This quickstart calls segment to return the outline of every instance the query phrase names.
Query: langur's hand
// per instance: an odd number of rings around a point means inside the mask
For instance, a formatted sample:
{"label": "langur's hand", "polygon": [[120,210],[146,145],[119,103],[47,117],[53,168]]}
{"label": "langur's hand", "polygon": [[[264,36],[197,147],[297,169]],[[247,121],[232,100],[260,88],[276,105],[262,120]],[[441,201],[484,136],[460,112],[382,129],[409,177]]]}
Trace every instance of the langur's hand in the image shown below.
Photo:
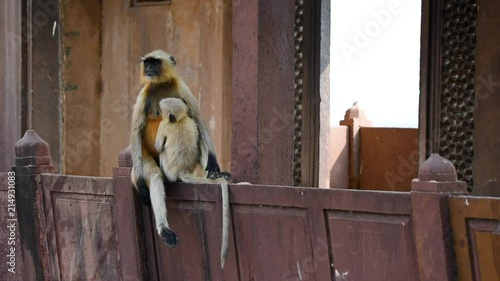
{"label": "langur's hand", "polygon": [[155,147],[158,153],[161,154],[163,150],[164,146],[164,142],[160,139],[160,140],[157,139],[155,143]]}
{"label": "langur's hand", "polygon": [[220,168],[218,164],[215,156],[211,153],[209,153],[208,158],[207,165],[205,171],[207,171],[207,178],[213,179],[217,178],[217,176],[220,172]]}

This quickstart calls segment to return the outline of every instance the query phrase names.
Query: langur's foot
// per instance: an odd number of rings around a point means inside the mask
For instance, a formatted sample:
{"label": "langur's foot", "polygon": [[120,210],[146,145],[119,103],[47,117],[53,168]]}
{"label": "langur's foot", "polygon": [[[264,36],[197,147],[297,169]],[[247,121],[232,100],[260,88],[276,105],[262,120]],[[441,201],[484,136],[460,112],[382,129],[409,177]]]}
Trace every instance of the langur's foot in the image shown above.
{"label": "langur's foot", "polygon": [[158,231],[160,236],[167,245],[167,246],[171,248],[175,248],[176,246],[177,240],[179,240],[179,237],[172,231],[168,228],[164,227],[161,227]]}
{"label": "langur's foot", "polygon": [[223,178],[227,181],[230,181],[231,179],[231,174],[228,172],[219,172],[217,176],[218,178],[222,177]]}
{"label": "langur's foot", "polygon": [[213,180],[221,178],[224,178],[226,181],[230,181],[232,176],[231,175],[229,172],[216,172],[218,173],[214,173],[212,176],[208,176],[207,174],[207,178],[209,178]]}
{"label": "langur's foot", "polygon": [[215,155],[214,155],[211,153],[209,153],[208,156],[207,166],[206,166],[205,170],[207,173],[207,178],[211,179],[215,179],[220,172],[220,168],[217,162]]}

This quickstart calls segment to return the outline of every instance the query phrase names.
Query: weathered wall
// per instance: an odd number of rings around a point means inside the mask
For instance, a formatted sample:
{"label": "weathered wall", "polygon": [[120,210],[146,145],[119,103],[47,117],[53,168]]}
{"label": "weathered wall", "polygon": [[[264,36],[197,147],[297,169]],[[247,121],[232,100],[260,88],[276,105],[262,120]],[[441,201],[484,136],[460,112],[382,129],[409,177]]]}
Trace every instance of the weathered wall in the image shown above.
{"label": "weathered wall", "polygon": [[177,70],[184,79],[199,102],[203,116],[210,127],[222,170],[230,170],[231,128],[231,23],[232,6],[230,0],[194,1],[174,1],[169,5],[140,6],[132,7],[129,1],[114,0],[100,1],[69,0],[65,2],[64,10],[63,37],[64,50],[63,81],[64,106],[65,110],[64,131],[65,171],[69,174],[94,175],[111,175],[111,168],[117,165],[116,159],[120,151],[128,146],[132,108],[139,90],[139,57],[153,50],[161,48],[172,54],[177,60]]}
{"label": "weathered wall", "polygon": [[232,164],[233,180],[238,181],[246,181],[254,183],[293,185],[293,163],[294,147],[293,143],[294,105],[293,97],[294,85],[294,43],[295,1],[234,0],[233,24],[233,49],[234,53],[233,70],[233,100],[232,109],[233,113],[232,124],[233,128],[232,145]]}
{"label": "weathered wall", "polygon": [[58,168],[61,161],[61,124],[59,88],[60,84],[59,65],[59,4],[57,0],[39,1],[1,1],[0,6],[0,125],[0,153],[2,157],[0,161],[0,171],[9,170],[13,159],[13,145],[25,130],[32,128],[37,129],[42,137],[51,145],[54,162]]}
{"label": "weathered wall", "polygon": [[99,144],[100,126],[101,77],[100,69],[101,61],[100,55],[101,0],[70,0],[63,2],[62,11],[63,20],[62,31],[62,85],[61,92],[64,111],[63,126],[64,156],[64,173],[86,175],[100,175],[99,158],[101,149]]}
{"label": "weathered wall", "polygon": [[418,129],[392,128],[374,128],[362,127],[360,130],[360,188],[368,190],[411,191],[411,181],[418,176],[418,157],[419,153],[418,142]]}
{"label": "weathered wall", "polygon": [[473,163],[474,185],[473,192],[476,194],[500,196],[499,165],[500,167],[500,132],[499,128],[500,112],[500,8],[500,2],[496,0],[477,0],[478,14],[476,25],[477,42],[476,57],[475,103],[474,118],[474,159]]}
{"label": "weathered wall", "polygon": [[[41,0],[23,1],[24,2],[31,2],[30,7],[27,11],[23,11],[23,24],[30,23],[31,35],[26,38],[30,40],[27,45],[27,49],[23,49],[22,68],[23,89],[21,95],[27,96],[26,117],[28,125],[26,129],[36,129],[41,137],[50,145],[52,158],[56,167],[62,169],[63,144],[62,143],[62,113],[60,89],[61,84],[60,75],[60,15],[59,10],[61,1],[53,0],[47,1]],[[25,13],[32,22],[26,20]]]}
{"label": "weathered wall", "polygon": [[0,172],[10,171],[14,161],[14,144],[21,137],[20,118],[20,102],[19,98],[21,82],[20,79],[20,31],[20,10],[21,8],[20,1],[1,1],[0,4],[0,121]]}

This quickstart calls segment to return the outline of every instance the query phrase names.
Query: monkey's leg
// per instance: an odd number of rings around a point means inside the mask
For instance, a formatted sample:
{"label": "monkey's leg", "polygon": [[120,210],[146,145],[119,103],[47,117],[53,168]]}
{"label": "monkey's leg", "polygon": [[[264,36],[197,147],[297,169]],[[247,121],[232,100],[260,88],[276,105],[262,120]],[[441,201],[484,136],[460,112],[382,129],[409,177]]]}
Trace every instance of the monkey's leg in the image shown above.
{"label": "monkey's leg", "polygon": [[152,158],[149,158],[150,161],[145,162],[143,166],[143,171],[145,180],[150,188],[151,203],[156,223],[156,228],[160,236],[170,248],[174,248],[179,237],[169,228],[169,224],[167,218],[167,212],[165,188],[164,185],[162,172],[156,163]]}
{"label": "monkey's leg", "polygon": [[220,260],[221,264],[221,268],[224,268],[225,261],[227,257],[228,250],[230,221],[230,213],[229,194],[227,182],[224,178],[218,178],[213,180],[197,177],[188,173],[180,174],[181,181],[188,183],[203,183],[207,184],[220,183],[222,196],[222,238]]}
{"label": "monkey's leg", "polygon": [[150,193],[148,188],[144,179],[145,178],[141,176],[140,175],[138,179],[136,179],[134,168],[132,168],[131,175],[131,181],[135,188],[138,194],[140,201],[144,204],[148,206],[151,206]]}

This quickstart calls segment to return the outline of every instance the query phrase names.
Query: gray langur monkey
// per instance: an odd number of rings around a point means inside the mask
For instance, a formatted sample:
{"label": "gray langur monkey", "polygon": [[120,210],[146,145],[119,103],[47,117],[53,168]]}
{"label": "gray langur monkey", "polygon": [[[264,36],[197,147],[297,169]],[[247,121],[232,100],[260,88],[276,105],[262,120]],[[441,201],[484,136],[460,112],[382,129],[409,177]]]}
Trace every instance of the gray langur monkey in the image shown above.
{"label": "gray langur monkey", "polygon": [[[159,124],[162,120],[159,105],[160,100],[167,98],[180,98],[186,103],[188,116],[196,125],[199,134],[198,145],[201,155],[198,159],[198,163],[206,173],[207,177],[211,179],[230,176],[230,173],[221,173],[217,160],[214,147],[207,124],[203,120],[196,100],[187,85],[177,73],[175,68],[176,64],[174,57],[161,50],[156,50],[141,58],[141,69],[140,73],[141,89],[133,109],[132,124],[130,139],[130,145],[133,165],[131,173],[131,180],[138,193],[139,198],[145,205],[152,205],[156,221],[167,221],[162,218],[166,213],[164,183],[165,177],[159,167],[159,155],[154,146]],[[178,239],[177,235],[169,229],[168,225],[157,225],[157,232],[169,247],[175,247]]]}
{"label": "gray langur monkey", "polygon": [[[194,120],[187,115],[188,108],[185,102],[180,99],[174,98],[166,98],[159,102],[162,119],[159,125],[155,142],[155,147],[159,154],[159,159],[160,167],[169,182],[174,182],[181,181],[186,183],[209,184],[219,183],[221,187],[222,199],[222,240],[220,260],[222,269],[227,256],[229,235],[230,213],[227,179],[231,178],[229,174],[223,172],[219,173],[222,178],[212,179],[203,178],[193,175],[195,169],[198,165],[200,158],[207,157],[199,147],[199,141],[200,135],[198,129]],[[165,225],[168,229],[167,214],[167,210],[160,204],[153,204],[153,206],[161,206],[161,209],[154,210],[155,214],[162,214],[156,218],[157,225]],[[151,200],[165,200],[164,192],[155,198]]]}

